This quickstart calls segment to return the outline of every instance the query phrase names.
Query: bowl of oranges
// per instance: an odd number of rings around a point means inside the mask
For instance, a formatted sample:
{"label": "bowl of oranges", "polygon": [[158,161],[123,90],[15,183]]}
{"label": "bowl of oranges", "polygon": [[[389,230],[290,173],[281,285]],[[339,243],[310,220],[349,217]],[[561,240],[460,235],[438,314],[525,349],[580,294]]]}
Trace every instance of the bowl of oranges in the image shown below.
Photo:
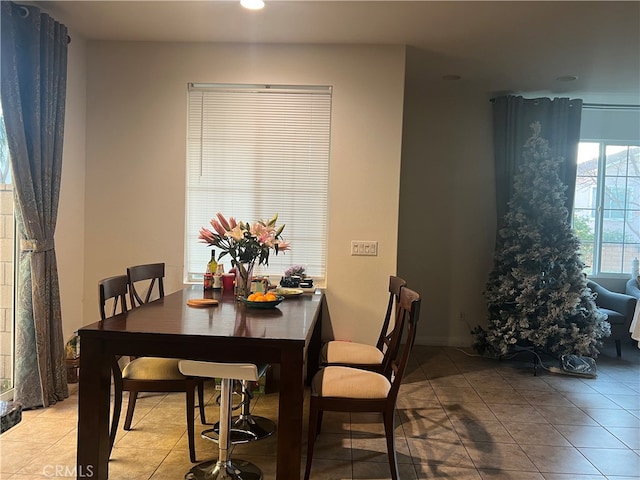
{"label": "bowl of oranges", "polygon": [[283,301],[285,297],[281,295],[277,295],[272,292],[254,292],[247,297],[242,299],[245,304],[250,308],[254,308],[267,309],[274,308]]}

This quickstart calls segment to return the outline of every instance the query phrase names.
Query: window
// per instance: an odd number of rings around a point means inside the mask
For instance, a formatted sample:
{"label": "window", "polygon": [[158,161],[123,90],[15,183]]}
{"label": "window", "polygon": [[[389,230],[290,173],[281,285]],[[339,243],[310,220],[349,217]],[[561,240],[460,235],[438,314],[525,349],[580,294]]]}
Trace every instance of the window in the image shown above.
{"label": "window", "polygon": [[[330,140],[331,87],[190,84],[188,90],[187,190],[185,277],[186,282],[200,282],[210,255],[210,248],[197,240],[200,228],[208,225],[217,212],[247,222],[270,218],[277,212],[279,224],[286,224],[282,237],[291,243],[291,251],[269,257],[269,267],[257,269],[259,274],[281,275],[290,265],[304,265],[309,276],[319,279],[325,278],[327,239],[328,181]],[[222,262],[228,271],[231,266],[227,256]]]}
{"label": "window", "polygon": [[626,274],[630,272],[632,260],[640,255],[640,146],[615,142],[606,142],[580,142],[578,153],[578,166],[573,217],[574,228],[581,242],[583,258],[587,266],[587,275],[607,274]]}
{"label": "window", "polygon": [[0,346],[0,395],[0,399],[11,399],[13,387],[14,358],[13,354],[14,336],[14,309],[15,283],[13,278],[15,253],[15,229],[12,180],[8,147],[3,115],[0,107],[0,242],[4,246],[0,251],[0,287],[4,294],[0,294]]}

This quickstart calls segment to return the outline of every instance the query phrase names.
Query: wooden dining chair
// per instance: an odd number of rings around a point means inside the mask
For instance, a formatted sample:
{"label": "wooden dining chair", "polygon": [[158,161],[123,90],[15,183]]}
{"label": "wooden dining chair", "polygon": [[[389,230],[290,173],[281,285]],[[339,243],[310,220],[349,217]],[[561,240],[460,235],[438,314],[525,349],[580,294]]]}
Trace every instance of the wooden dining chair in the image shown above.
{"label": "wooden dining chair", "polygon": [[[195,404],[194,391],[198,390],[199,409],[202,423],[206,425],[206,419],[204,405],[204,379],[184,376],[178,369],[179,359],[152,357],[141,357],[133,359],[121,369],[120,363],[120,357],[114,357],[112,368],[114,383],[114,412],[111,425],[110,438],[111,449],[115,441],[121,409],[123,392],[129,391],[129,399],[124,426],[124,430],[130,430],[138,394],[142,392],[186,392],[186,409],[189,452],[191,461],[196,463],[194,415]],[[121,311],[127,311],[126,296],[131,287],[130,275],[120,275],[99,281],[100,295],[100,313],[103,320],[107,318],[106,311],[106,304],[113,298],[113,314],[117,313],[116,302],[121,306]]]}
{"label": "wooden dining chair", "polygon": [[312,379],[309,416],[307,455],[304,480],[309,480],[316,437],[321,431],[323,412],[327,411],[342,412],[376,412],[382,414],[385,432],[391,476],[393,480],[398,480],[398,468],[394,437],[395,419],[395,407],[399,389],[415,339],[421,300],[419,294],[405,286],[401,289],[398,307],[398,315],[407,333],[405,342],[390,361],[392,373],[389,378],[380,373],[358,368],[339,366],[328,366],[321,369]]}
{"label": "wooden dining chair", "polygon": [[[100,317],[103,321],[112,316],[122,313],[127,312],[128,279],[125,274],[106,278],[99,281],[99,305]],[[120,357],[113,357],[112,368],[111,366],[114,382],[114,408],[111,422],[110,437],[110,452],[112,449],[115,441],[122,403],[122,378],[118,361]],[[108,303],[111,303],[110,315],[107,315]]]}
{"label": "wooden dining chair", "polygon": [[[376,345],[335,340],[327,342],[322,348],[320,354],[320,365],[338,365],[362,368],[384,374],[389,377],[391,370],[391,360],[396,354],[400,344],[403,326],[397,314],[401,289],[406,286],[406,282],[401,278],[396,276],[389,276],[389,298],[385,315],[380,333]],[[389,329],[392,318],[394,318],[393,328]]]}
{"label": "wooden dining chair", "polygon": [[[132,266],[127,268],[127,273],[129,284],[129,291],[131,308],[139,306],[164,297],[164,287],[165,263],[154,263]],[[137,290],[141,288],[142,296]]]}

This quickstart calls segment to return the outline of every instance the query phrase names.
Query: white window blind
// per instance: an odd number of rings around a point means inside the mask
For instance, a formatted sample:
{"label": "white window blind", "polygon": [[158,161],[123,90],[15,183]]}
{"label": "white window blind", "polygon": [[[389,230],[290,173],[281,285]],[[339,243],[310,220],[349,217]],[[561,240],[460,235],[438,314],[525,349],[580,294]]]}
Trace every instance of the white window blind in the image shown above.
{"label": "white window blind", "polygon": [[[278,225],[286,224],[282,237],[291,244],[291,251],[270,255],[268,267],[261,266],[256,273],[280,276],[290,265],[304,265],[309,276],[324,280],[326,267],[328,178],[329,166],[331,102],[331,87],[190,84],[188,90],[188,137],[187,144],[186,281],[193,282],[201,279],[212,248],[197,240],[201,226],[210,227],[210,221],[218,212],[248,223],[278,215]],[[227,255],[222,261],[227,272],[232,266]]]}

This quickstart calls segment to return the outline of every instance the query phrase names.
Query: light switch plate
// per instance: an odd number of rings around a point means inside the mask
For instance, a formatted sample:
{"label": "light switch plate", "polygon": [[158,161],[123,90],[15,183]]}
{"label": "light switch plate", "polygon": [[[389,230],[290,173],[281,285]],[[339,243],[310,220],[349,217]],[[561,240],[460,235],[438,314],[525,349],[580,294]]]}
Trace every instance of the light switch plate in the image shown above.
{"label": "light switch plate", "polygon": [[351,241],[351,256],[377,256],[378,250],[378,241]]}

